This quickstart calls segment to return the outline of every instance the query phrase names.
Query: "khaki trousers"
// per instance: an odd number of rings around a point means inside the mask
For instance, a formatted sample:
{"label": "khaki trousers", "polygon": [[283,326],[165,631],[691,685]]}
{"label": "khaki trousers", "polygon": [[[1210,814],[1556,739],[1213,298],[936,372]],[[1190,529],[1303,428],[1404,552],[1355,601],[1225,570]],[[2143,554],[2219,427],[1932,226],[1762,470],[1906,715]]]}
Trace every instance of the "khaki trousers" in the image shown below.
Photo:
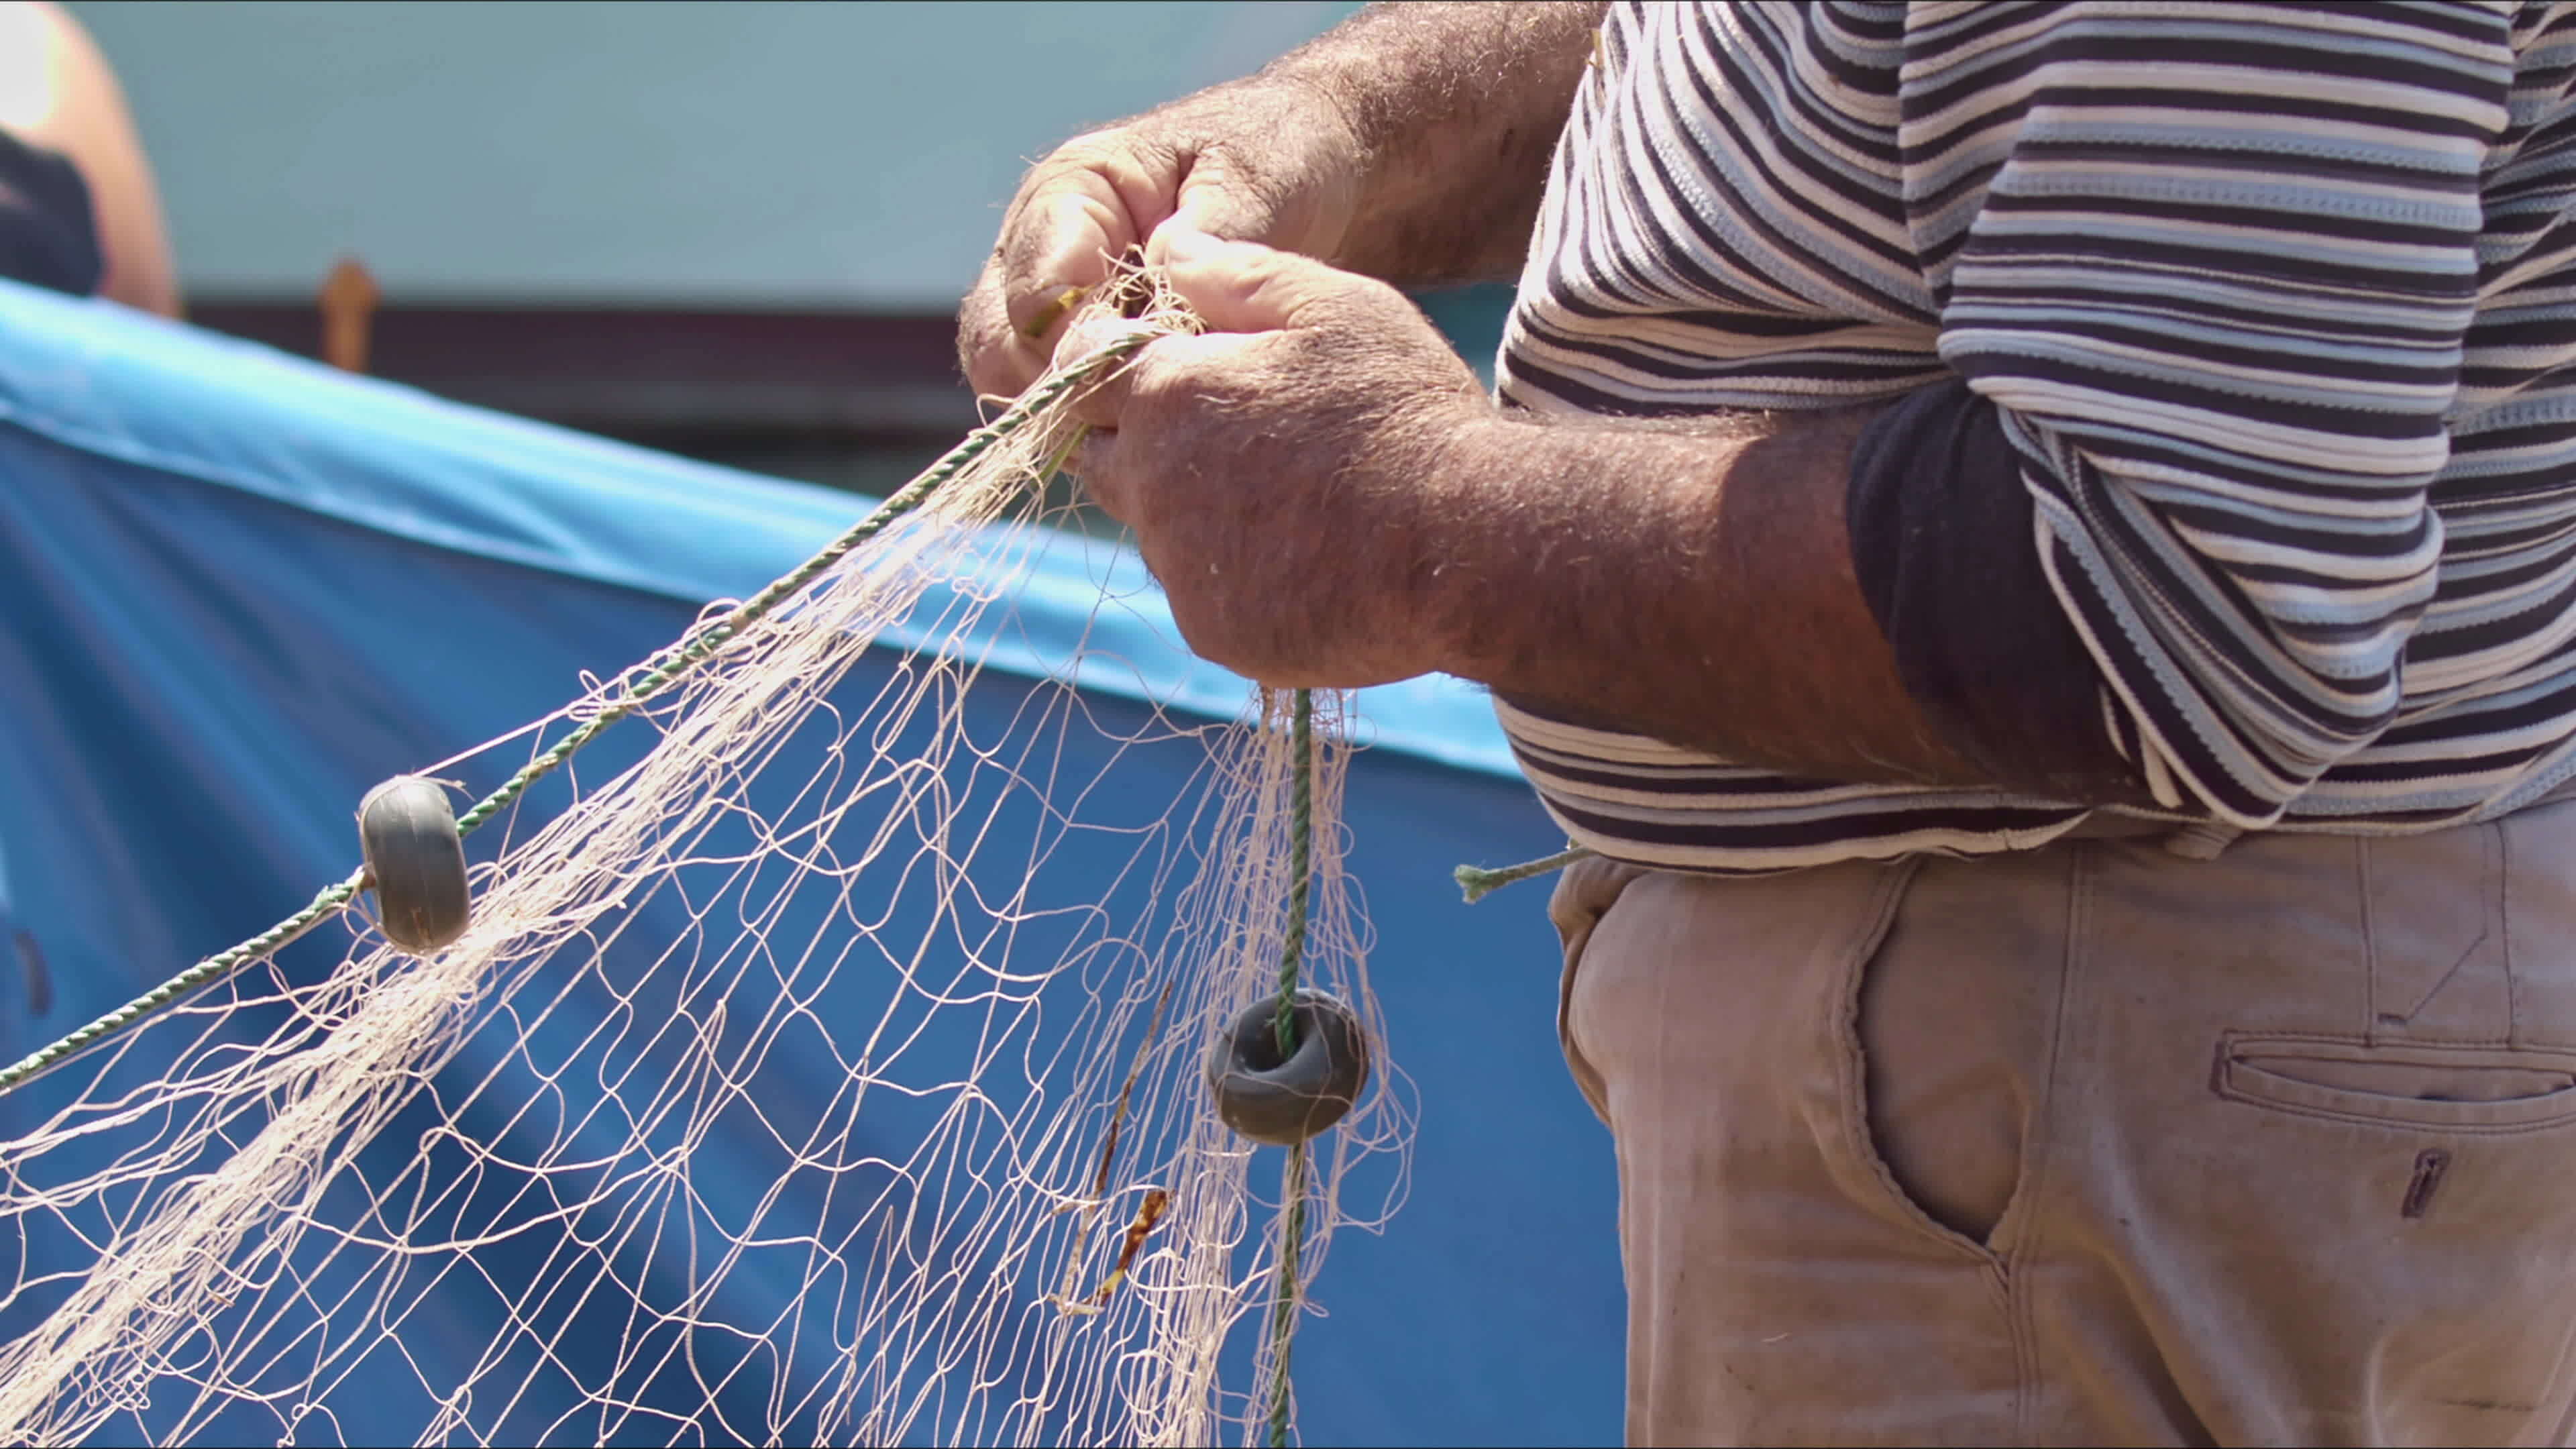
{"label": "khaki trousers", "polygon": [[2181,859],[2152,840],[2083,840],[2001,858],[1844,865],[1755,880],[1711,880],[1588,860],[1565,873],[1551,909],[1567,946],[1562,1035],[1576,1079],[1615,1135],[1630,1308],[1628,1434],[1634,1444],[2543,1444],[2569,1441],[2576,1349],[2576,802],[2544,804],[2501,823],[2406,839],[2252,836],[2210,862]]}

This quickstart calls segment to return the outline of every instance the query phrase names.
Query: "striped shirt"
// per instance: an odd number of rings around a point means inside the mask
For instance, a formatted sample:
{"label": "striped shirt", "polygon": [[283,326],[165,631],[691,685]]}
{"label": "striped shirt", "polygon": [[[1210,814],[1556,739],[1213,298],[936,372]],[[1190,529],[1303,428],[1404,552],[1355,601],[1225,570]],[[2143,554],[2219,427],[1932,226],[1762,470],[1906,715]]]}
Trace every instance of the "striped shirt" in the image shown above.
{"label": "striped shirt", "polygon": [[1497,708],[1526,772],[1569,834],[1608,855],[1681,869],[1756,871],[1923,851],[1972,854],[2044,844],[2101,809],[2216,828],[2403,834],[2502,816],[2576,775],[2576,3],[1840,3],[1614,5],[1558,149],[1496,375],[1505,402],[1541,412],[1657,416],[1880,403],[1958,378],[2000,422],[2005,524],[1982,541],[2073,637],[2083,728],[2151,805],[2100,806],[2023,791],[1863,785],[1786,777],[1660,742]]}

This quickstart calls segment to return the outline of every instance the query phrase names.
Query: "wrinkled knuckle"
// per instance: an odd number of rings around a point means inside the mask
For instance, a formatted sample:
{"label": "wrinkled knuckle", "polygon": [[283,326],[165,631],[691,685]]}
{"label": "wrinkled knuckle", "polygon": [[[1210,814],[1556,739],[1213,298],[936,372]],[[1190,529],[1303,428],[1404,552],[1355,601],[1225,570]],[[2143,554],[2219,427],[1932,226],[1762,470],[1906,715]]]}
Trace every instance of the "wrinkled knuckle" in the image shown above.
{"label": "wrinkled knuckle", "polygon": [[1070,139],[1032,169],[1026,190],[1044,189],[1053,184],[1081,185],[1087,180],[1103,181],[1114,187],[1135,182],[1147,174],[1177,170],[1184,150],[1169,140],[1122,126],[1087,132]]}
{"label": "wrinkled knuckle", "polygon": [[1119,148],[1113,139],[1115,132],[1095,131],[1080,134],[1065,141],[1031,167],[1024,178],[1021,190],[1025,198],[1075,176],[1097,173],[1113,162]]}

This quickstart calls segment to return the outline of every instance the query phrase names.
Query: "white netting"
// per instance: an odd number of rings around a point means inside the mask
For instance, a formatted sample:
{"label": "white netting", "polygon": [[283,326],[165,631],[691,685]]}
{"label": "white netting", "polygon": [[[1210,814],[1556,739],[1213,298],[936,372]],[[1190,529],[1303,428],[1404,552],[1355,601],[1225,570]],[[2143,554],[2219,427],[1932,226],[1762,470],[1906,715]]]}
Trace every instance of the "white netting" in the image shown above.
{"label": "white netting", "polygon": [[[71,1103],[0,1153],[0,1441],[337,1442],[398,1431],[423,1443],[1202,1442],[1264,1433],[1278,1182],[1209,1110],[1203,1063],[1229,1016],[1274,990],[1287,903],[1292,759],[1277,697],[1248,722],[1201,724],[1057,684],[986,678],[955,650],[1049,534],[1024,508],[1071,424],[1044,416],[611,733],[651,748],[604,780],[583,755],[560,808],[530,802],[474,839],[476,918],[464,938],[427,960],[397,954],[364,930],[334,971],[299,969],[315,942],[247,971],[48,1080]],[[1317,727],[1313,928],[1305,978],[1360,1006],[1380,1050],[1368,1094],[1312,1152],[1297,1272],[1311,1278],[1333,1226],[1389,1208],[1340,1201],[1348,1168],[1405,1135],[1363,966],[1366,931],[1340,881],[1341,719],[1327,702]],[[490,751],[439,768],[485,789],[513,764]],[[604,685],[517,749],[541,748],[613,696]],[[905,655],[869,647],[899,619],[935,642]],[[1139,792],[1138,756],[1189,786]],[[458,1322],[505,1325],[460,1357]]]}

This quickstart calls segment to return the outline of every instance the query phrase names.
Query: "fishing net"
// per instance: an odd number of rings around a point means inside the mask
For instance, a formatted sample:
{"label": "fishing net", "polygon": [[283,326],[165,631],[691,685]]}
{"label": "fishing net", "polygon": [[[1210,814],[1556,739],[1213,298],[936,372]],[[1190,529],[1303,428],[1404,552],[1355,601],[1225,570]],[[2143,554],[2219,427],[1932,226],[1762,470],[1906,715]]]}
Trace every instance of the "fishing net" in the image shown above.
{"label": "fishing net", "polygon": [[[1239,1012],[1299,986],[1338,993],[1383,1043],[1364,969],[1366,931],[1340,875],[1345,719],[1336,699],[1256,691],[1238,719],[1208,722],[1042,682],[985,680],[973,640],[1054,535],[1037,500],[1077,433],[1063,402],[1179,318],[1166,306],[1096,354],[1060,369],[812,564],[514,737],[422,771],[489,793],[466,815],[475,908],[461,939],[423,957],[393,949],[370,923],[363,875],[328,888],[306,912],[7,1073],[11,1088],[41,1075],[64,1106],[0,1149],[0,1442],[343,1442],[396,1425],[422,1443],[1196,1443],[1286,1436],[1292,1323],[1334,1228],[1392,1208],[1343,1200],[1353,1164],[1403,1144],[1401,1086],[1382,1056],[1356,1108],[1306,1147],[1257,1149],[1209,1109],[1208,1055]],[[1139,750],[1191,757],[1186,789],[1147,798],[1115,766]],[[457,1322],[500,1325],[476,1353],[455,1350]]]}

